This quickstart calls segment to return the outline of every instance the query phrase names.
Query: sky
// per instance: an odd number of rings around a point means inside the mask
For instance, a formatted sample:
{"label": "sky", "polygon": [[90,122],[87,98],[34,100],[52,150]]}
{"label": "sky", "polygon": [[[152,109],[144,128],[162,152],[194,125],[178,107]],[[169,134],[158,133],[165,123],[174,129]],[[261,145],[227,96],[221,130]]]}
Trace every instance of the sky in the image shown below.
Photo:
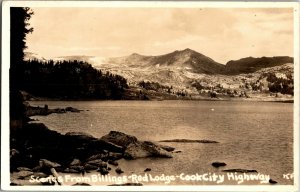
{"label": "sky", "polygon": [[134,53],[145,55],[160,55],[179,50],[190,48],[207,56],[216,61],[224,64],[230,60],[235,60],[246,57],[279,56],[293,56],[293,8],[287,8],[54,8],[41,8],[33,8],[34,14],[28,23],[35,29],[32,34],[27,35],[26,43],[28,47],[27,52],[32,52],[49,59],[61,56],[80,55],[104,57],[110,57],[125,56]]}

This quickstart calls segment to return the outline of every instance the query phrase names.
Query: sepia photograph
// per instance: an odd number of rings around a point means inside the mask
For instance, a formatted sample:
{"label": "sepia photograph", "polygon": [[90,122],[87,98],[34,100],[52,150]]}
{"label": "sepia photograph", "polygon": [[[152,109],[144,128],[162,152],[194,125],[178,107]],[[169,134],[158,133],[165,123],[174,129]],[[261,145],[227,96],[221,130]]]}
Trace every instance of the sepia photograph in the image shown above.
{"label": "sepia photograph", "polygon": [[23,1],[4,1],[2,9],[2,83],[1,132],[1,188],[7,189],[74,190],[78,189],[93,190],[161,190],[185,191],[190,190],[235,190],[295,191],[298,185],[299,83],[299,15],[299,4],[291,2],[266,3],[200,2],[146,2],[127,2]]}

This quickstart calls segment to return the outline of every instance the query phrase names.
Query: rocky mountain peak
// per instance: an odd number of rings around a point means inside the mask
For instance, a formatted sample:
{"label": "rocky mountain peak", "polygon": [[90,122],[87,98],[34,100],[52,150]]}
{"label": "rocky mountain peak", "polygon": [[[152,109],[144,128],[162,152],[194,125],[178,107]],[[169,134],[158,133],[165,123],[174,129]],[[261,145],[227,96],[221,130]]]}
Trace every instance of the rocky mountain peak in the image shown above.
{"label": "rocky mountain peak", "polygon": [[189,53],[195,53],[197,52],[189,48],[185,48],[187,49],[182,50],[182,52]]}
{"label": "rocky mountain peak", "polygon": [[143,56],[137,53],[133,53],[129,56]]}
{"label": "rocky mountain peak", "polygon": [[187,48],[183,50],[177,50],[172,53],[177,54],[181,54],[182,55],[183,54],[188,55],[197,54],[201,54],[189,48]]}

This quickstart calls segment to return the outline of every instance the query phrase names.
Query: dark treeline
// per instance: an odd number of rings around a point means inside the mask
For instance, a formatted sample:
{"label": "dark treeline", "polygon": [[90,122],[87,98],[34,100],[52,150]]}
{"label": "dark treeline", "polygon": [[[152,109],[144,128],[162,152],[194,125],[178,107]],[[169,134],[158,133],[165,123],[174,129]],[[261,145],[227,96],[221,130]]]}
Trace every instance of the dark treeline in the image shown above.
{"label": "dark treeline", "polygon": [[263,76],[266,76],[269,83],[268,85],[270,92],[277,93],[287,94],[294,95],[294,79],[291,73],[287,73],[286,76],[286,78],[278,77],[273,73],[265,73],[267,74],[263,74]]}
{"label": "dark treeline", "polygon": [[168,86],[162,85],[156,82],[142,81],[141,81],[137,84],[141,87],[147,90],[155,90],[153,91],[165,90],[169,91],[174,88],[172,86]]}
{"label": "dark treeline", "polygon": [[118,75],[114,75],[108,72],[103,72],[94,68],[88,63],[80,61],[59,61],[55,62],[51,60],[47,61],[30,60],[24,62],[22,71],[24,72],[24,78],[21,89],[35,96],[64,99],[121,99],[125,89],[128,88],[126,79]]}

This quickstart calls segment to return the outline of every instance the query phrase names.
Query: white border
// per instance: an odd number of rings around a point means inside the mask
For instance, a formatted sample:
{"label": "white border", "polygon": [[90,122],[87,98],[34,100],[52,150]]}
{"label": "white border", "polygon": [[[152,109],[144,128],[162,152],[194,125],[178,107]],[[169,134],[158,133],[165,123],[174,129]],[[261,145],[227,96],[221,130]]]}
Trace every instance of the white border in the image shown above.
{"label": "white border", "polygon": [[299,5],[295,7],[294,14],[294,185],[299,191],[299,137],[300,121],[299,123],[300,113],[299,109],[300,103],[300,97],[299,99],[300,91],[300,75],[299,77],[300,71],[300,66],[299,68],[300,60],[300,56],[299,58],[300,52],[300,42],[299,38],[300,30],[300,23],[299,25],[300,18],[300,14],[299,10],[300,7],[300,3],[297,4]]}
{"label": "white border", "polygon": [[[1,189],[6,190],[22,191],[26,190],[37,191],[85,191],[150,191],[205,191],[247,191],[298,191],[299,183],[299,109],[299,36],[299,3],[295,2],[197,2],[187,1],[183,2],[159,1],[145,1],[141,2],[133,1],[116,1],[112,2],[106,1],[88,1],[84,2],[74,1],[3,1],[2,8],[2,83],[1,88],[2,94],[1,123]],[[294,84],[295,88],[294,105],[294,185],[257,185],[253,186],[245,185],[201,185],[193,186],[189,185],[179,186],[130,186],[126,187],[96,186],[17,186],[10,186],[9,161],[9,139],[8,135],[9,131],[9,80],[10,30],[9,28],[10,24],[9,11],[10,7],[116,7],[134,7],[138,8],[145,7],[159,8],[157,7],[182,8],[193,8],[197,7],[212,8],[294,8],[294,61],[295,65],[294,74],[295,80]]]}
{"label": "white border", "polygon": [[128,7],[139,8],[162,8],[160,7],[169,8],[198,8],[196,7],[203,8],[297,8],[298,2],[228,2],[206,1],[200,1],[202,2],[196,1],[32,1],[28,1],[24,0],[24,1],[19,0],[15,1],[10,0],[3,0],[3,7],[7,6],[12,7],[25,7],[23,6],[32,7],[81,7],[79,8],[88,7],[101,7],[120,8],[118,7],[124,8]]}

